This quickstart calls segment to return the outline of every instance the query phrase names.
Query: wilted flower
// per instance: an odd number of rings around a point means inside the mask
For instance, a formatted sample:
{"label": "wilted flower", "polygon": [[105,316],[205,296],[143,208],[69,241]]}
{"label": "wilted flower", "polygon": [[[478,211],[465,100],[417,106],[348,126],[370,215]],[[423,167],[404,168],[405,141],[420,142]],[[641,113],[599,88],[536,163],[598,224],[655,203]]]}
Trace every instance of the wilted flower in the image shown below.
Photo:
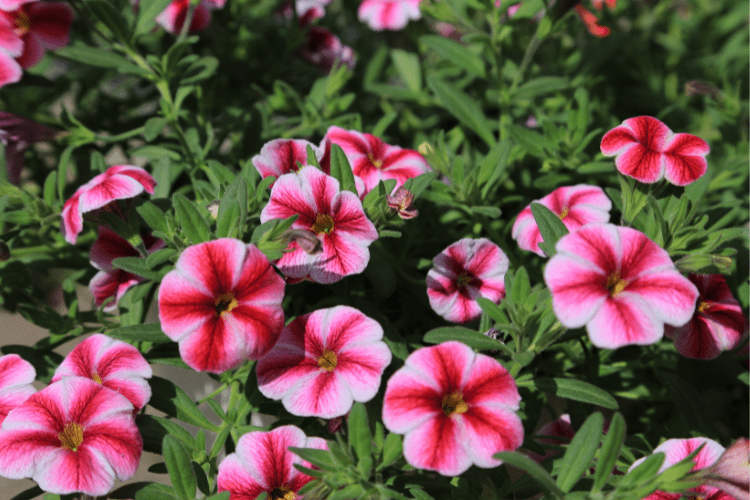
{"label": "wilted flower", "polygon": [[5,159],[9,183],[18,184],[20,180],[20,176],[24,163],[24,153],[31,143],[51,140],[58,132],[38,123],[10,113],[0,111],[0,140],[5,148]]}
{"label": "wilted flower", "polygon": [[402,30],[410,20],[417,20],[421,18],[421,13],[419,7],[420,0],[362,0],[358,10],[358,16],[361,21],[366,23],[372,29],[376,31],[391,30]]}
{"label": "wilted flower", "polygon": [[27,399],[36,392],[31,384],[35,380],[36,374],[35,370],[31,364],[23,359],[18,354],[9,354],[4,356],[0,356],[0,425],[4,421],[9,412]]}
{"label": "wilted flower", "polygon": [[392,196],[387,194],[386,200],[389,207],[395,209],[400,217],[407,220],[414,218],[418,215],[418,210],[413,205],[414,195],[408,190],[402,187],[399,187]]}

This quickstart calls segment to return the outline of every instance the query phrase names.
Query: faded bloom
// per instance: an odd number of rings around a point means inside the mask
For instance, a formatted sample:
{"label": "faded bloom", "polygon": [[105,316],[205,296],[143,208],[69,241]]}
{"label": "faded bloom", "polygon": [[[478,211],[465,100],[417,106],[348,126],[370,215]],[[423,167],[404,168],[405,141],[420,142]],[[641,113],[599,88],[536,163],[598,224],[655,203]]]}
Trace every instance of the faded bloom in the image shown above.
{"label": "faded bloom", "polygon": [[36,392],[31,384],[35,379],[36,373],[32,365],[16,354],[9,354],[4,356],[0,356],[0,425],[4,421],[9,412],[27,399]]}
{"label": "faded bloom", "polygon": [[376,31],[391,30],[402,30],[410,20],[420,20],[421,14],[419,7],[420,0],[362,0],[358,10],[358,16],[361,21],[367,24],[372,29]]}
{"label": "faded bloom", "polygon": [[418,215],[418,210],[413,205],[414,195],[408,190],[402,187],[399,187],[392,196],[387,194],[386,200],[389,207],[396,210],[400,218],[407,220],[414,218]]}

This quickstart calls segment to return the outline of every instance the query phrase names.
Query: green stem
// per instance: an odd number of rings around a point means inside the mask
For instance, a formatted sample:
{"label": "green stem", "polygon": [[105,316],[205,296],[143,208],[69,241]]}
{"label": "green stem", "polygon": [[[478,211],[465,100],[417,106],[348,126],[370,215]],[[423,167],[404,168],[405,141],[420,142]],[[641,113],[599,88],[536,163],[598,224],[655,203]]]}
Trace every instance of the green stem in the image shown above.
{"label": "green stem", "polygon": [[515,361],[514,362],[509,371],[509,374],[515,379],[522,368],[521,364]]}
{"label": "green stem", "polygon": [[510,96],[515,91],[534,56],[542,41],[535,33],[525,52],[520,66],[509,89]]}
{"label": "green stem", "polygon": [[207,400],[211,399],[222,392],[228,385],[229,384],[225,383],[220,386],[214,391],[197,402],[197,406],[198,405],[205,403]]}
{"label": "green stem", "polygon": [[95,137],[99,140],[106,142],[116,142],[136,136],[143,134],[144,128],[143,126],[136,129],[116,135],[112,136],[106,136],[98,135]]}

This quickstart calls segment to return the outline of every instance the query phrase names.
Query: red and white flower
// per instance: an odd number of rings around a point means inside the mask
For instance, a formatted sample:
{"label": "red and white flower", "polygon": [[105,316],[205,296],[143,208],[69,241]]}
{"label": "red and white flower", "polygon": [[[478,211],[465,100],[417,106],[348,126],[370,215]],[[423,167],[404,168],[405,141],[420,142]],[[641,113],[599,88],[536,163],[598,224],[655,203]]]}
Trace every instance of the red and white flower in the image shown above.
{"label": "red and white flower", "polygon": [[36,374],[35,370],[31,364],[23,359],[18,354],[9,354],[4,356],[0,356],[0,425],[4,421],[9,412],[31,396],[36,391],[31,384],[35,380]]}
{"label": "red and white flower", "polygon": [[[533,201],[546,207],[558,216],[570,232],[586,224],[596,222],[609,222],[612,203],[600,187],[582,184],[574,186],[560,187],[541,199]],[[519,215],[512,228],[512,237],[518,241],[519,247],[524,250],[531,251],[543,257],[547,256],[539,247],[539,243],[543,241],[539,228],[534,218],[529,204]]]}
{"label": "red and white flower", "polygon": [[175,266],[163,279],[158,294],[159,316],[164,333],[178,343],[182,359],[195,370],[220,373],[238,366],[247,359],[259,359],[276,343],[284,323],[284,316],[281,304],[284,293],[284,280],[275,272],[265,255],[254,245],[230,238],[223,238],[188,247],[180,256]]}
{"label": "red and white flower", "polygon": [[480,317],[482,311],[476,300],[479,296],[498,303],[505,297],[504,277],[509,267],[509,259],[499,247],[486,238],[475,239],[465,238],[451,245],[433,259],[433,268],[427,273],[427,294],[432,309],[446,320],[457,323],[464,323]]}
{"label": "red and white flower", "polygon": [[230,491],[230,500],[249,500],[254,499],[263,492],[267,493],[269,499],[302,499],[296,494],[300,489],[315,478],[299,472],[293,464],[312,469],[312,465],[287,449],[291,447],[327,450],[328,446],[323,438],[313,437],[306,437],[302,430],[292,425],[286,425],[268,432],[252,431],[241,436],[237,444],[235,452],[227,456],[219,465],[217,483],[219,492]]}
{"label": "red and white flower", "polygon": [[[112,296],[115,300],[105,307],[106,312],[111,312],[115,310],[120,300],[129,288],[143,281],[143,278],[118,268],[114,268],[112,263],[114,259],[122,257],[140,257],[139,252],[115,232],[105,227],[99,226],[99,236],[90,249],[90,262],[99,272],[90,280],[89,287],[94,297],[96,306],[100,306]],[[148,235],[142,235],[142,239],[149,254],[164,247],[165,243],[161,240]]]}
{"label": "red and white flower", "polygon": [[644,183],[653,183],[664,177],[670,182],[679,186],[687,185],[704,175],[707,169],[706,155],[711,151],[706,141],[694,135],[683,133],[674,134],[662,121],[649,116],[641,116],[625,120],[620,126],[611,130],[604,135],[601,142],[601,151],[606,156],[614,156],[617,169],[622,173]]}
{"label": "red and white flower", "polygon": [[400,30],[404,28],[410,20],[419,20],[422,16],[419,8],[420,0],[363,0],[360,5],[358,11],[359,20],[365,23],[372,29],[376,31],[391,30]]}
{"label": "red and white flower", "polygon": [[[323,149],[305,140],[299,139],[275,139],[263,145],[259,155],[252,157],[252,163],[263,179],[270,176],[279,177],[285,174],[298,172],[301,167],[308,165],[307,158],[307,146],[311,147],[320,164],[324,153]],[[321,162],[321,166],[326,174],[330,174],[330,163],[327,164],[327,170]]]}
{"label": "red and white flower", "polygon": [[383,408],[383,423],[389,431],[405,435],[403,443],[404,457],[409,464],[420,469],[434,470],[443,475],[454,476],[463,473],[472,465],[484,468],[496,467],[503,462],[492,457],[497,452],[519,449],[523,441],[524,430],[520,419],[515,412],[519,409],[520,397],[514,380],[502,365],[488,356],[476,353],[463,343],[452,341],[435,346],[418,349],[406,359],[405,366],[396,371],[387,383]]}
{"label": "red and white flower", "polygon": [[723,351],[732,349],[737,346],[740,340],[747,329],[747,323],[742,308],[731,292],[723,275],[719,274],[709,275],[702,275],[692,274],[687,277],[697,287],[699,294],[694,314],[691,320],[681,327],[665,327],[665,335],[674,340],[675,347],[683,356],[696,359],[712,359],[716,357]]}
{"label": "red and white flower", "polygon": [[135,166],[120,165],[111,167],[79,188],[70,199],[66,201],[62,211],[62,228],[65,240],[72,244],[76,243],[77,235],[83,230],[83,214],[98,209],[105,207],[116,200],[133,198],[144,192],[153,194],[156,183],[152,176],[143,169]]}
{"label": "red and white flower", "polygon": [[307,278],[314,282],[330,284],[339,281],[345,276],[363,272],[369,261],[369,246],[378,236],[376,228],[365,215],[362,204],[357,195],[348,191],[340,191],[339,181],[310,165],[294,173],[283,175],[277,179],[271,191],[269,202],[261,213],[260,219],[262,223],[272,219],[289,217],[299,213],[299,218],[293,223],[292,228],[309,230],[321,240],[323,251],[311,255],[294,242],[289,243],[288,251],[276,264],[280,271],[292,279]]}
{"label": "red and white flower", "polygon": [[106,495],[112,488],[115,478],[124,482],[135,474],[142,451],[142,438],[132,416],[133,406],[125,397],[87,378],[71,376],[65,377],[33,395],[9,413],[0,430],[0,475],[12,479],[31,478],[45,491],[58,494],[80,492],[92,496]]}
{"label": "red and white flower", "polygon": [[[185,22],[190,6],[190,0],[173,0],[166,9],[155,18],[156,22],[162,26],[167,31],[174,34],[179,34]],[[226,0],[200,0],[193,13],[189,29],[189,33],[197,32],[206,29],[211,21],[211,11],[215,9],[219,9],[223,8]]]}
{"label": "red and white flower", "polygon": [[276,345],[257,364],[258,387],[261,393],[268,398],[281,401],[288,412],[298,416],[315,416],[328,419],[344,415],[351,410],[354,401],[366,402],[372,399],[379,389],[383,371],[391,363],[391,353],[387,345],[382,341],[383,330],[379,323],[353,308],[346,306],[337,306],[300,316],[285,327]]}
{"label": "red and white flower", "polygon": [[52,379],[52,383],[69,376],[79,376],[89,378],[101,385],[121,394],[127,398],[137,411],[144,407],[148,402],[151,396],[151,389],[146,379],[152,377],[152,369],[140,352],[133,346],[122,341],[113,339],[103,334],[94,334],[76,346],[66,357],[56,370]]}
{"label": "red and white flower", "polygon": [[328,130],[324,139],[324,144],[329,141],[340,146],[343,150],[352,167],[353,174],[364,181],[365,193],[377,186],[380,180],[395,179],[397,188],[404,184],[407,180],[432,170],[422,155],[418,151],[405,149],[387,144],[374,135],[332,126]]}
{"label": "red and white flower", "polygon": [[597,223],[587,225],[561,238],[556,245],[557,254],[550,259],[544,271],[544,279],[551,292],[553,309],[560,322],[568,328],[577,328],[586,325],[592,343],[597,347],[611,349],[633,344],[644,345],[652,344],[662,339],[665,323],[676,326],[684,325],[693,315],[698,292],[695,286],[678,272],[667,253],[642,233],[632,228]]}

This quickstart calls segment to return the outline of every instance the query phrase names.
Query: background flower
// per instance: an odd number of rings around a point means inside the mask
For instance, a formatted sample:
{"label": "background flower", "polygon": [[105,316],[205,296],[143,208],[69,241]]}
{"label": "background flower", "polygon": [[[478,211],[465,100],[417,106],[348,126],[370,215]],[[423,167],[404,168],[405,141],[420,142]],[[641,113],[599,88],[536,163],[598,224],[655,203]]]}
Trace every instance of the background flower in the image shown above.
{"label": "background flower", "polygon": [[[300,168],[298,163],[303,166],[308,165],[307,158],[307,146],[311,146],[319,162],[323,156],[323,152],[321,148],[305,140],[297,139],[275,139],[264,144],[259,155],[253,156],[252,161],[253,165],[263,178],[270,176],[278,177],[288,173],[297,172]],[[329,168],[327,171],[324,167],[323,171],[327,174],[331,173]]]}
{"label": "background flower", "polygon": [[36,374],[35,370],[31,364],[16,354],[9,354],[0,357],[0,425],[4,421],[9,412],[31,396],[36,391],[31,384],[35,380]]}
{"label": "background flower", "polygon": [[[190,6],[190,0],[173,0],[166,9],[155,18],[156,22],[162,26],[167,31],[173,34],[179,34],[185,22]],[[203,30],[207,28],[211,21],[211,10],[223,8],[226,0],[200,0],[193,13],[190,26],[188,32],[191,33]]]}
{"label": "background flower", "polygon": [[391,30],[402,30],[410,20],[417,20],[421,18],[421,13],[419,7],[420,0],[363,0],[360,5],[358,11],[358,16],[361,21],[367,24],[372,29],[376,31]]}
{"label": "background flower", "polygon": [[24,164],[24,153],[31,143],[51,140],[58,132],[41,124],[14,114],[0,111],[0,140],[5,148],[5,159],[9,183],[18,184]]}

